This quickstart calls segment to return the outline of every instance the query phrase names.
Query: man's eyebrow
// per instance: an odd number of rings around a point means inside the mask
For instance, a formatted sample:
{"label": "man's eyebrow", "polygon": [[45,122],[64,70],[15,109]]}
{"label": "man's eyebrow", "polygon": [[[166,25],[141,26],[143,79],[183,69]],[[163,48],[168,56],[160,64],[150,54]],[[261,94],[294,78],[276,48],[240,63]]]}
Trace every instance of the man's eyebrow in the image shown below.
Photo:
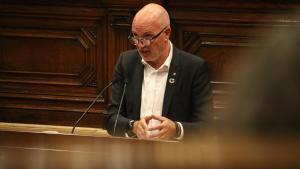
{"label": "man's eyebrow", "polygon": [[[143,33],[142,36],[153,36],[153,32],[151,31],[150,31]],[[132,32],[133,35],[137,35],[137,33],[136,32]]]}

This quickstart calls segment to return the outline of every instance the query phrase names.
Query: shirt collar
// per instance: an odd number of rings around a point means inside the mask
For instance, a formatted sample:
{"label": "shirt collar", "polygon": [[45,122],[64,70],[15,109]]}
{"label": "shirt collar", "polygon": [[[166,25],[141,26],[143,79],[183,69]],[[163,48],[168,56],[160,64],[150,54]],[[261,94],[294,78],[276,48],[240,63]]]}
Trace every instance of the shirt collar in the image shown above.
{"label": "shirt collar", "polygon": [[[169,70],[171,62],[173,55],[173,47],[171,41],[169,41],[170,47],[169,55],[168,56],[164,63],[161,65],[159,69],[156,70],[163,70],[165,68],[167,70]],[[144,66],[153,68],[154,69],[151,65],[149,65],[142,57],[142,60],[141,61]]]}

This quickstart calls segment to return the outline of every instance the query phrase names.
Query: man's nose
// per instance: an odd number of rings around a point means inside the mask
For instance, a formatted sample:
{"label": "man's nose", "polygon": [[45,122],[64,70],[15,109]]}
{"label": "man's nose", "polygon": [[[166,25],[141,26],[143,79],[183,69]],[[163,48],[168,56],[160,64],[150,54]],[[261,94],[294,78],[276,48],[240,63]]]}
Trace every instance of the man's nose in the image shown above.
{"label": "man's nose", "polygon": [[137,44],[138,49],[139,48],[141,48],[145,47],[145,43],[141,40],[139,40]]}

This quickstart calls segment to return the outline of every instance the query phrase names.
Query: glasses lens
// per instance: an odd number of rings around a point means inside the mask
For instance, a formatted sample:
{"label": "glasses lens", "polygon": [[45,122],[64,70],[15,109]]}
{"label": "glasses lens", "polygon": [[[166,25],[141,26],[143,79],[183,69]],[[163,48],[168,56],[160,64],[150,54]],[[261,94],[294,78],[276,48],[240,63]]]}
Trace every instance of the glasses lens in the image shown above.
{"label": "glasses lens", "polygon": [[129,39],[131,44],[137,46],[138,44],[139,43],[140,43],[145,46],[151,45],[149,44],[151,43],[149,39],[147,39],[141,38],[139,39],[132,37],[130,38]]}
{"label": "glasses lens", "polygon": [[150,45],[150,40],[148,39],[141,39],[141,41],[140,41],[143,45],[148,46]]}
{"label": "glasses lens", "polygon": [[132,37],[130,38],[129,39],[130,43],[133,45],[137,45],[138,44],[138,40]]}

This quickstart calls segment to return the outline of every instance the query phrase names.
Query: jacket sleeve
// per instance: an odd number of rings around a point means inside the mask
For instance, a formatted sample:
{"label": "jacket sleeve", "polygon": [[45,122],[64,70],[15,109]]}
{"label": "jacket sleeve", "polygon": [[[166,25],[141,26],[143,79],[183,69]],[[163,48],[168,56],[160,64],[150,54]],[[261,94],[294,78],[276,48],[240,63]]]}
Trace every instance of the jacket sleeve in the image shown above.
{"label": "jacket sleeve", "polygon": [[191,90],[192,95],[191,100],[191,109],[192,113],[190,118],[192,122],[182,122],[183,127],[184,129],[185,135],[195,135],[195,132],[198,132],[198,130],[205,130],[208,126],[209,122],[211,122],[212,116],[212,109],[213,105],[212,100],[212,95],[209,77],[209,73],[207,64],[206,62],[202,62],[202,64],[197,64],[196,72],[191,85],[192,89]]}
{"label": "jacket sleeve", "polygon": [[[120,110],[120,112],[119,117],[117,114],[119,108],[122,95],[124,88],[126,74],[124,68],[123,57],[122,53],[118,60],[115,68],[114,77],[114,83],[112,87],[112,94],[111,103],[108,107],[107,111],[108,115],[106,122],[106,129],[109,134],[115,136],[124,136],[126,131],[127,124],[128,124],[130,120],[126,118],[122,115],[125,111],[126,110],[125,106],[125,101],[124,99]],[[115,126],[116,124],[116,129]],[[118,120],[117,117],[118,116]],[[115,127],[115,131],[114,130]]]}

